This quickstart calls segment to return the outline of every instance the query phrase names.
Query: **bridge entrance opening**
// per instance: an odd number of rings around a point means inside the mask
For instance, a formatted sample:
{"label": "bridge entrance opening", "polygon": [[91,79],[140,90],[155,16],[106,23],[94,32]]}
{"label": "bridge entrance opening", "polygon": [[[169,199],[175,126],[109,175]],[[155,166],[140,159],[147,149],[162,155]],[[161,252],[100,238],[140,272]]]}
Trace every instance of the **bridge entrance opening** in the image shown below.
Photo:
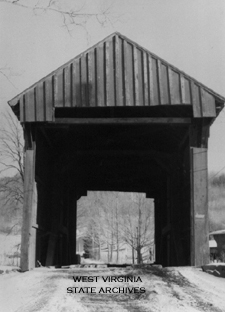
{"label": "bridge entrance opening", "polygon": [[77,203],[77,244],[76,253],[80,255],[81,259],[81,263],[96,263],[125,264],[131,264],[154,263],[155,259],[154,228],[154,199],[146,199],[146,194],[142,193],[136,193],[100,191],[89,191],[86,197],[81,197]]}

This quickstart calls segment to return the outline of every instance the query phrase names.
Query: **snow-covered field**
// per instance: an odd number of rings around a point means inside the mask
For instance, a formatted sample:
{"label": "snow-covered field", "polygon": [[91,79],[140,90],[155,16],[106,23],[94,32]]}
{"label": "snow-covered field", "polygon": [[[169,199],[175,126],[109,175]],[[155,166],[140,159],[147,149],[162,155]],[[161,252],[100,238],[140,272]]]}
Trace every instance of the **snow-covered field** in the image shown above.
{"label": "snow-covered field", "polygon": [[[147,268],[143,269],[121,268],[109,268],[63,269],[51,269],[41,268],[25,273],[15,273],[0,275],[0,312],[32,312],[36,311],[47,312],[53,311],[62,312],[106,312],[111,311],[122,312],[127,311],[136,312],[156,312],[160,311],[165,312],[195,312],[199,311],[216,312],[225,312],[225,279],[216,277],[203,272],[199,269],[187,267],[182,268]],[[85,278],[83,282],[74,281],[74,276],[86,276],[90,278],[89,282]],[[122,279],[118,279],[113,281],[103,281],[108,276],[122,276]],[[136,281],[126,281],[126,276],[134,276]]]}

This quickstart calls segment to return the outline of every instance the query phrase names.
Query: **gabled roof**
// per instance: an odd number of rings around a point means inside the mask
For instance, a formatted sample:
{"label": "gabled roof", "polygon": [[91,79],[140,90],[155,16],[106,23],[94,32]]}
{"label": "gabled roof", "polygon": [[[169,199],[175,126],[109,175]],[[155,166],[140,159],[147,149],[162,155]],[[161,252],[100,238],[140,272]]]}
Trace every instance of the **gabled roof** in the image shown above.
{"label": "gabled roof", "polygon": [[146,106],[169,105],[192,105],[193,109],[193,117],[197,118],[206,117],[216,117],[223,106],[225,98],[219,95],[202,84],[155,55],[117,32],[109,36],[48,75],[12,99],[9,103],[19,118],[21,122],[33,122],[54,121],[54,109],[58,107],[96,107],[119,106]]}

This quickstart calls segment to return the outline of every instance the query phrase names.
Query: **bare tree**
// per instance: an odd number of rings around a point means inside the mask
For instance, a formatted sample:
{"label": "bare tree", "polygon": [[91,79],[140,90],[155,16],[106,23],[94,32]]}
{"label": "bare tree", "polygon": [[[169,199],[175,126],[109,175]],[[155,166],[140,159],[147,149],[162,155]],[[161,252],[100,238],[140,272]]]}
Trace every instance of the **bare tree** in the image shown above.
{"label": "bare tree", "polygon": [[0,75],[4,77],[14,88],[14,89],[18,90],[18,89],[15,85],[10,78],[11,77],[17,75],[18,75],[18,74],[14,72],[7,66],[4,66],[0,68]]}
{"label": "bare tree", "polygon": [[132,248],[132,252],[133,264],[134,262],[134,250],[137,254],[137,263],[140,264],[143,262],[143,251],[145,248],[149,249],[151,242],[153,238],[154,229],[153,224],[154,224],[153,220],[154,216],[153,211],[153,204],[151,200],[147,200],[144,194],[132,193],[131,196],[131,201],[129,206],[123,206],[123,216],[122,221],[124,225],[123,228],[123,238],[126,243]]}
{"label": "bare tree", "polygon": [[109,24],[112,24],[113,17],[111,11],[113,3],[112,1],[111,5],[106,5],[104,1],[99,1],[99,5],[95,5],[93,9],[89,9],[90,6],[87,3],[87,1],[73,1],[69,0],[65,1],[53,0],[0,0],[1,2],[20,7],[33,10],[34,14],[42,13],[46,13],[51,12],[60,15],[62,19],[62,23],[70,33],[74,26],[80,26],[86,30],[86,26],[89,21],[94,19],[98,23],[103,27]]}
{"label": "bare tree", "polygon": [[[2,114],[1,118],[0,135],[0,174],[1,178],[0,187],[0,193],[4,194],[5,203],[14,202],[20,202],[22,205],[23,199],[23,193],[24,171],[23,159],[24,157],[24,149],[23,130],[19,122],[13,114],[12,112],[8,111],[6,113]],[[7,178],[3,178],[4,176],[8,176]]]}
{"label": "bare tree", "polygon": [[0,225],[2,230],[9,234],[14,230],[19,231],[21,227],[22,217],[23,191],[24,172],[23,161],[23,130],[18,121],[10,110],[1,115],[0,138],[0,213],[2,220]]}
{"label": "bare tree", "polygon": [[119,255],[120,245],[122,241],[121,229],[120,228],[121,225],[119,221],[120,217],[120,208],[118,194],[117,192],[91,192],[87,198],[83,198],[78,204],[78,217],[82,216],[78,222],[79,225],[86,228],[86,239],[93,242],[90,246],[91,249],[94,245],[94,248],[99,251],[96,253],[100,259],[101,253],[101,249],[104,248],[108,253],[108,261],[112,263],[115,249],[116,249],[116,261],[119,262]]}

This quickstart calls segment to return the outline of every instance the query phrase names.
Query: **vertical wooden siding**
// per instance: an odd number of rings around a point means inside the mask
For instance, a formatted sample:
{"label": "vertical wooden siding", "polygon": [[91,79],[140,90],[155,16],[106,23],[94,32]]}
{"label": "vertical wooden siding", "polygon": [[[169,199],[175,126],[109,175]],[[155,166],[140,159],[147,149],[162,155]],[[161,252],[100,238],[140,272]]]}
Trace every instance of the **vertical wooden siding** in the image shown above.
{"label": "vertical wooden siding", "polygon": [[215,97],[205,89],[183,73],[181,73],[168,64],[137,45],[118,34],[114,34],[57,70],[29,89],[19,97],[20,109],[20,118],[21,122],[45,121],[50,121],[54,120],[54,107],[80,107],[135,106],[176,105],[182,104],[193,105],[193,113],[194,117],[216,117],[215,101]]}

